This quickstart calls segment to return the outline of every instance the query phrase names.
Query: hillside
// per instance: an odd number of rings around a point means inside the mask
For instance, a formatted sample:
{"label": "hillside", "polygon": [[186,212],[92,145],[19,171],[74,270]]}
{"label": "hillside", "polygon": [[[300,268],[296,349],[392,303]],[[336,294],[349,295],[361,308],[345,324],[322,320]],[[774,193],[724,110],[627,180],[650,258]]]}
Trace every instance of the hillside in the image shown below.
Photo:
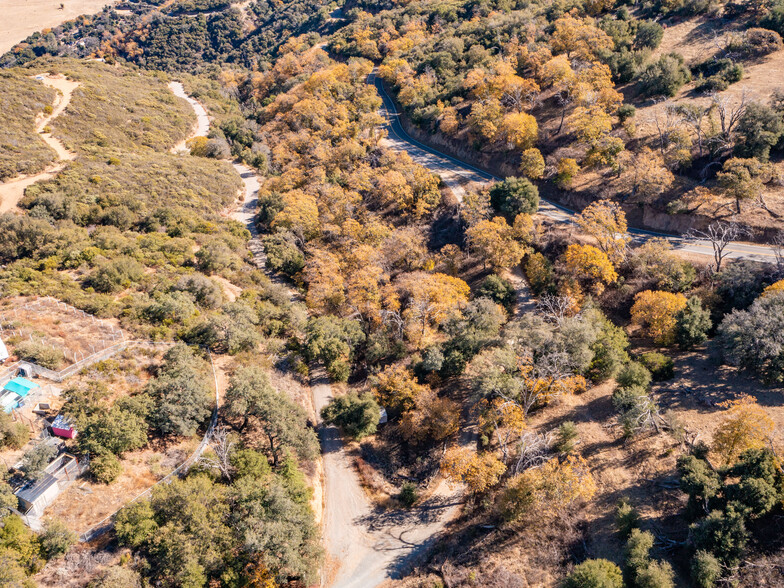
{"label": "hillside", "polygon": [[[784,506],[782,447],[784,364],[784,109],[779,91],[784,54],[781,2],[738,4],[691,0],[622,4],[611,2],[363,2],[177,0],[126,4],[32,36],[1,58],[10,108],[6,141],[32,155],[4,154],[6,167],[28,175],[63,166],[28,186],[13,212],[0,216],[0,304],[10,309],[47,294],[105,319],[154,352],[136,370],[128,349],[114,362],[74,376],[58,405],[83,431],[68,450],[99,456],[84,481],[104,516],[134,489],[161,479],[204,436],[209,445],[190,470],[120,509],[102,539],[81,544],[58,560],[47,532],[14,531],[35,547],[25,552],[9,533],[22,522],[0,511],[0,546],[14,550],[20,573],[49,586],[68,569],[80,569],[74,586],[422,587],[513,586],[651,588],[781,585],[784,549],[779,528]],[[17,356],[64,366],[42,342],[64,338],[61,323],[14,317],[9,345]],[[74,159],[53,161],[34,126],[54,98],[38,78],[55,74],[72,83],[69,104],[47,126]],[[19,426],[0,427],[0,443],[18,463],[8,480],[30,475],[36,455],[18,445]],[[88,508],[61,503],[46,512],[71,525],[85,523]],[[211,373],[219,400],[215,430],[209,427]],[[697,246],[682,238],[691,229],[704,231]],[[174,97],[177,80],[191,102]]]}

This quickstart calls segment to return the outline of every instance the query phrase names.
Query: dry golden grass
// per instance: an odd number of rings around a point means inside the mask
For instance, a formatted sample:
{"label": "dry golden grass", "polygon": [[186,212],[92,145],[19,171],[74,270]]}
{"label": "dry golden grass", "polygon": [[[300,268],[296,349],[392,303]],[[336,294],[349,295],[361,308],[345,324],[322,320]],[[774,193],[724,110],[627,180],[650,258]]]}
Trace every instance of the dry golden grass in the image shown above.
{"label": "dry golden grass", "polygon": [[0,21],[0,54],[7,52],[16,44],[22,41],[34,32],[53,27],[84,14],[95,14],[105,6],[114,4],[116,0],[63,0],[63,9],[59,8],[61,3],[56,0],[11,0],[3,3],[3,17]]}

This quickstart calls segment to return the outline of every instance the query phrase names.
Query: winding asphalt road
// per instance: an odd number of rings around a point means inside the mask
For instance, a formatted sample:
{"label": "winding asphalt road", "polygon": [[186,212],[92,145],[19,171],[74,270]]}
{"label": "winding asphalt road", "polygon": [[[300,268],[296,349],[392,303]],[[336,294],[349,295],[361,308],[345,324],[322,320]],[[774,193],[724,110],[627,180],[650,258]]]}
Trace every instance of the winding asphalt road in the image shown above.
{"label": "winding asphalt road", "polygon": [[[374,72],[369,75],[368,83],[374,85],[383,101],[382,114],[387,121],[386,128],[388,135],[385,141],[387,147],[408,153],[414,161],[440,175],[444,181],[452,190],[461,202],[466,183],[477,183],[484,184],[499,181],[503,179],[422,143],[409,135],[404,129],[400,120],[400,114],[393,100],[386,91],[381,80]],[[710,241],[640,229],[630,228],[628,232],[634,242],[641,243],[654,237],[665,238],[672,244],[674,250],[688,253],[713,256],[713,249]],[[734,242],[726,248],[727,258],[739,258],[768,263],[775,263],[775,255],[769,246],[748,243]],[[541,198],[539,210],[539,214],[559,222],[574,223],[575,211],[553,202]]]}

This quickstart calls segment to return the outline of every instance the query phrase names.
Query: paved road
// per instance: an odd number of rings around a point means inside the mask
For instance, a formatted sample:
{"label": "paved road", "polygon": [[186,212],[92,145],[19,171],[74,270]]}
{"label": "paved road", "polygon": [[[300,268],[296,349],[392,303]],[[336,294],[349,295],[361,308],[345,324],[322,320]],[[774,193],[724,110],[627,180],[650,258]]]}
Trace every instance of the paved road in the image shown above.
{"label": "paved road", "polygon": [[[472,182],[485,184],[503,179],[456,158],[439,151],[416,140],[404,130],[400,121],[400,114],[394,102],[384,88],[379,78],[373,73],[368,77],[368,82],[376,87],[383,101],[382,114],[387,121],[388,136],[385,141],[387,147],[408,152],[414,161],[440,175],[444,181],[453,191],[458,199],[462,200],[466,183]],[[713,247],[708,241],[640,229],[631,228],[628,232],[634,242],[643,242],[654,237],[662,237],[671,242],[675,250],[690,253],[713,256]],[[775,256],[770,247],[748,243],[735,242],[727,247],[727,258],[740,258],[769,263],[775,263]],[[539,213],[558,222],[573,223],[576,212],[556,203],[542,199],[540,204]]]}

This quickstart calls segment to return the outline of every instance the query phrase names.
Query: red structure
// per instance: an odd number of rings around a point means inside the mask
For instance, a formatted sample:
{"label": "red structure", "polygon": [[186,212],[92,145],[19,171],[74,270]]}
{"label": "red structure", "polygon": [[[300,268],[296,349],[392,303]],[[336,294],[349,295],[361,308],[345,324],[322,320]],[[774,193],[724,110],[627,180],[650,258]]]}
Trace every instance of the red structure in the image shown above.
{"label": "red structure", "polygon": [[72,439],[76,437],[77,431],[63,415],[58,415],[52,423],[52,433],[57,436],[63,438]]}

